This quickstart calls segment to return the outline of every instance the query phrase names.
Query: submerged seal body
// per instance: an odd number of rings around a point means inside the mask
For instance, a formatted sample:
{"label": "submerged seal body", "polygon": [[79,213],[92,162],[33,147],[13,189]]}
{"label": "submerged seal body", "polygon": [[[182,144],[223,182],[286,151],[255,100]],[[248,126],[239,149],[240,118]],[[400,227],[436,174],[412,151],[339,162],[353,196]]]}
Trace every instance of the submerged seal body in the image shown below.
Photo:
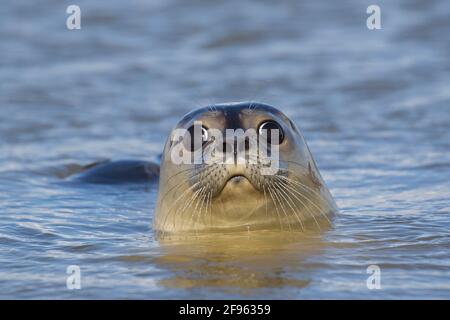
{"label": "submerged seal body", "polygon": [[[172,131],[165,144],[161,162],[158,195],[153,227],[157,232],[164,233],[269,229],[292,230],[307,230],[312,224],[319,228],[322,223],[328,223],[330,217],[337,211],[337,207],[320,174],[303,136],[292,121],[278,110],[271,106],[259,103],[234,103],[232,104],[218,104],[198,109],[184,116]],[[228,135],[229,129],[240,134]]]}

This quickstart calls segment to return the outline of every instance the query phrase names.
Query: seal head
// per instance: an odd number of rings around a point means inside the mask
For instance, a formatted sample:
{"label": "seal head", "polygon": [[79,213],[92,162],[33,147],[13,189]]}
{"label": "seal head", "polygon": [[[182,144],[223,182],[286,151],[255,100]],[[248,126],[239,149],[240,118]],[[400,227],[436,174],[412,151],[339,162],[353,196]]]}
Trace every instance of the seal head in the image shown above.
{"label": "seal head", "polygon": [[319,229],[323,223],[330,224],[330,218],[338,209],[319,172],[303,136],[293,122],[285,115],[274,107],[259,103],[242,102],[240,103],[216,104],[195,110],[184,116],[172,131],[165,144],[161,162],[157,207],[154,219],[154,229],[162,233],[194,232],[269,229],[292,230],[306,230],[312,223]]}

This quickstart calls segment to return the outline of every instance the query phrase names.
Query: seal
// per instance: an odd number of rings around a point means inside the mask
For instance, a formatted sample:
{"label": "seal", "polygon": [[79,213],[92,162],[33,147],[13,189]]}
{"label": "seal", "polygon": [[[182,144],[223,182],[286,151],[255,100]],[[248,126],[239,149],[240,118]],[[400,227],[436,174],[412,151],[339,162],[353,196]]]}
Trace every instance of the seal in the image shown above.
{"label": "seal", "polygon": [[[239,103],[215,104],[192,111],[183,117],[171,132],[165,144],[160,167],[158,195],[153,225],[158,234],[190,233],[239,230],[271,230],[275,229],[295,231],[302,231],[310,229],[312,225],[320,229],[325,223],[330,225],[330,219],[338,209],[319,171],[303,136],[293,122],[285,115],[274,107],[261,103],[241,102]],[[232,130],[234,135],[227,134]]]}
{"label": "seal", "polygon": [[138,160],[122,160],[116,161],[105,160],[97,162],[75,169],[76,174],[71,177],[73,181],[80,181],[85,183],[102,184],[117,184],[140,183],[144,183],[157,180],[159,173],[159,165],[153,162]]}

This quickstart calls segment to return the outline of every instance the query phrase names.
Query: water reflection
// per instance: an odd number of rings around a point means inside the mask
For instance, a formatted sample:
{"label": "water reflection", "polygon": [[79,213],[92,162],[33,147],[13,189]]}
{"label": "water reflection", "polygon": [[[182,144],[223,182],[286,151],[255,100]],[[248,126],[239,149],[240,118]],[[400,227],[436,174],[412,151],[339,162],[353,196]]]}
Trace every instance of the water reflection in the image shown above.
{"label": "water reflection", "polygon": [[193,236],[179,236],[160,240],[162,255],[156,259],[155,263],[160,267],[171,270],[170,276],[160,281],[161,285],[178,288],[213,287],[232,291],[236,290],[241,293],[258,288],[269,288],[290,287],[303,288],[309,285],[311,281],[309,274],[311,267],[307,262],[309,257],[319,255],[325,244],[320,232],[299,233],[301,232],[253,231],[248,233],[218,234],[213,234]]}

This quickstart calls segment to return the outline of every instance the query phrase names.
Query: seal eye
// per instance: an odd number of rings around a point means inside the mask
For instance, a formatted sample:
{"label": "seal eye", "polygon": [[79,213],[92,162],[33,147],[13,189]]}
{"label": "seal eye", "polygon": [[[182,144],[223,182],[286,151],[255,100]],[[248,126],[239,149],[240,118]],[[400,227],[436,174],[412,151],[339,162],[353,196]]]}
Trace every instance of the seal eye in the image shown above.
{"label": "seal eye", "polygon": [[205,143],[208,139],[208,130],[204,127],[202,125],[202,142]]}
{"label": "seal eye", "polygon": [[[267,137],[266,140],[269,144],[280,144],[283,142],[284,138],[284,132],[281,126],[276,122],[272,120],[268,120],[260,124],[258,131],[259,135],[265,137]],[[272,141],[272,136],[277,137],[278,134],[278,139],[276,139]]]}
{"label": "seal eye", "polygon": [[[189,138],[188,140],[186,136],[185,138],[185,142],[184,144],[186,148],[192,152],[198,149],[204,145],[207,141],[209,137],[208,133],[208,129],[206,127],[196,124],[194,124],[188,129],[186,135],[189,134]],[[201,129],[201,139],[200,141],[200,136],[195,134],[199,129],[198,127],[202,128]]]}

